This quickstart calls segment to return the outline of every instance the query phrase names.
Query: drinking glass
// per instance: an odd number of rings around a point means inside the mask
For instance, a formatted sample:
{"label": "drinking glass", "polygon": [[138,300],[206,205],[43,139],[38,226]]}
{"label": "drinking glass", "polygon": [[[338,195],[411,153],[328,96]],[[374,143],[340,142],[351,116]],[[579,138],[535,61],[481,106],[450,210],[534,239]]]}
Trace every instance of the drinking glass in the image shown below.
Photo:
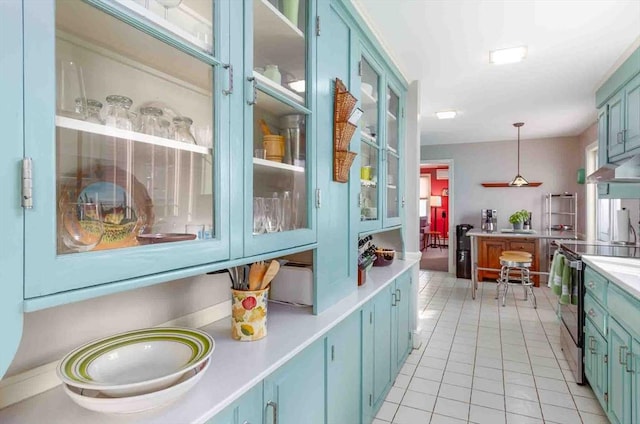
{"label": "drinking glass", "polygon": [[141,107],[140,110],[140,123],[139,132],[150,135],[158,136],[162,136],[164,132],[160,125],[160,120],[163,115],[163,111],[159,108],[153,107]]}
{"label": "drinking glass", "polygon": [[118,95],[110,95],[106,97],[107,105],[107,109],[105,123],[108,126],[128,130],[133,130],[132,114],[129,110],[132,104],[132,100],[126,96]]}
{"label": "drinking glass", "polygon": [[[58,62],[58,70],[57,99],[58,103],[57,108],[60,115],[82,120],[86,119],[87,114],[86,99],[86,94],[82,67],[74,61],[62,60]],[[77,98],[80,102],[79,106],[76,102]]]}
{"label": "drinking glass", "polygon": [[279,226],[281,219],[281,214],[282,206],[281,199],[274,197],[270,198],[264,198],[265,210],[265,228],[266,232],[270,233],[279,231]]}
{"label": "drinking glass", "polygon": [[293,217],[292,214],[292,199],[290,191],[284,191],[282,195],[282,222],[281,231],[286,231],[294,229],[292,222]]}
{"label": "drinking glass", "polygon": [[253,235],[262,234],[265,230],[265,219],[266,221],[265,213],[265,209],[264,198],[260,197],[254,197],[253,202]]}
{"label": "drinking glass", "polygon": [[175,140],[192,144],[197,144],[196,141],[191,132],[191,126],[193,122],[190,118],[186,117],[175,117],[173,119],[174,129],[175,127],[174,138]]}
{"label": "drinking glass", "polygon": [[86,203],[66,202],[61,207],[61,214],[59,234],[65,246],[75,252],[84,252],[93,249],[101,240],[104,233],[104,229],[99,204],[97,203]]}

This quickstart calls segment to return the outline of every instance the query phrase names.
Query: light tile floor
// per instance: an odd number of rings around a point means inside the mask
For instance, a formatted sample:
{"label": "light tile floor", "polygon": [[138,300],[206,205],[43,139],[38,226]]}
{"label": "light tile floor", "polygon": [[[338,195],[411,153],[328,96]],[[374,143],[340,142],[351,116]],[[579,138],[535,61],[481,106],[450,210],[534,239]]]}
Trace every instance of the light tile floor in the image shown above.
{"label": "light tile floor", "polygon": [[556,297],[546,288],[534,288],[539,308],[533,309],[530,303],[523,300],[522,289],[510,290],[506,306],[502,307],[495,298],[495,283],[481,283],[476,300],[471,300],[470,280],[458,279],[444,272],[420,271],[419,292],[419,329],[422,343],[420,349],[413,350],[404,364],[373,424],[393,423],[398,424],[443,424],[466,423],[491,424],[527,424],[548,423],[571,424],[609,423],[588,385],[582,386],[577,385],[560,348],[559,323],[555,313]]}

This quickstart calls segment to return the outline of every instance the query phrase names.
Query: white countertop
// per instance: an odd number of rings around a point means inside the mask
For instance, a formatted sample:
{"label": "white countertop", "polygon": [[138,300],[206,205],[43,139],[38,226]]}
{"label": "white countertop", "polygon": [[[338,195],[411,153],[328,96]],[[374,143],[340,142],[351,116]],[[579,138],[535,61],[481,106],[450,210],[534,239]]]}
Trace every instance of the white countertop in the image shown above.
{"label": "white countertop", "polygon": [[506,238],[525,238],[548,239],[557,239],[576,240],[576,233],[569,231],[553,231],[549,232],[536,230],[535,232],[531,233],[503,232],[499,231],[490,233],[477,229],[473,229],[465,233],[471,237],[483,237]]}
{"label": "white countertop", "polygon": [[111,424],[178,423],[204,423],[309,345],[320,338],[338,323],[365,303],[397,277],[415,264],[418,260],[396,260],[388,267],[373,267],[368,276],[366,284],[319,315],[313,315],[310,307],[301,308],[270,303],[268,307],[267,336],[259,341],[243,342],[233,340],[230,335],[230,317],[223,319],[201,328],[214,337],[216,344],[212,357],[212,364],[200,382],[179,400],[163,408],[142,413],[122,415],[107,415],[86,410],[73,403],[60,386],[16,404],[0,410],[0,424],[73,423]]}
{"label": "white countertop", "polygon": [[582,261],[604,276],[610,281],[615,284],[638,300],[640,300],[640,259],[634,258],[630,258],[610,257],[582,255]]}

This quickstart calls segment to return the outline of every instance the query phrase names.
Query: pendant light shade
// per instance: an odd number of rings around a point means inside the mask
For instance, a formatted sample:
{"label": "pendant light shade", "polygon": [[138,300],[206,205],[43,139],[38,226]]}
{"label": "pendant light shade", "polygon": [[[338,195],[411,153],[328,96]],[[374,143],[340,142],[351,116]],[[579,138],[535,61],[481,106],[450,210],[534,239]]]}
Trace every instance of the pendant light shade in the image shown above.
{"label": "pendant light shade", "polygon": [[519,164],[520,166],[520,129],[524,124],[523,122],[519,122],[512,125],[518,129],[517,147],[518,145],[517,154],[517,174],[514,178],[509,184],[511,186],[521,187],[524,186],[528,186],[529,182],[525,178],[520,175]]}

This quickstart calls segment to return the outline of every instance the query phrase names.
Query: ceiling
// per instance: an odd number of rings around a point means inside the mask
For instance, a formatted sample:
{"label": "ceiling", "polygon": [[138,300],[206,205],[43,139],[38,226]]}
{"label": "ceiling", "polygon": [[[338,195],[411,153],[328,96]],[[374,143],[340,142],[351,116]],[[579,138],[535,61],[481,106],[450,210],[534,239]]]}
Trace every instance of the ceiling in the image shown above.
{"label": "ceiling", "polygon": [[[521,139],[541,138],[579,135],[596,120],[595,91],[624,56],[640,44],[640,0],[613,1],[587,0],[490,0],[352,0],[409,81],[419,80],[421,89],[421,145],[511,140],[516,139],[517,131],[511,124],[519,121],[526,122],[521,129]],[[494,49],[527,45],[528,57],[520,63],[496,66],[489,63],[489,52]],[[459,113],[455,119],[437,120],[435,111],[455,110]]]}

